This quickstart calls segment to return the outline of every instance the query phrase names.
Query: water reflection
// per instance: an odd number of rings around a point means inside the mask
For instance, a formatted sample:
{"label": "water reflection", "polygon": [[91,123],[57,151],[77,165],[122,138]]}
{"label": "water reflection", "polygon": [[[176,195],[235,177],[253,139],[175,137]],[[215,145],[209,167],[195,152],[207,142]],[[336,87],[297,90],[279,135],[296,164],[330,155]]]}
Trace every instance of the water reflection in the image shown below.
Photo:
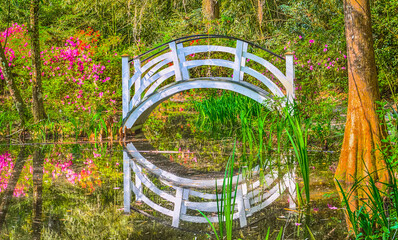
{"label": "water reflection", "polygon": [[[18,156],[11,172],[11,176],[9,178],[8,183],[6,179],[2,177],[0,180],[1,184],[1,186],[4,190],[2,201],[0,207],[0,232],[2,230],[9,207],[9,205],[13,196],[14,191],[16,188],[17,183],[24,165],[25,163],[26,148],[23,146],[21,148]],[[4,158],[1,162],[3,166],[2,165],[2,169],[8,165],[7,163],[12,160],[9,156],[10,155],[5,155],[0,156],[0,157]]]}
{"label": "water reflection", "polygon": [[[201,216],[197,210],[207,213],[208,219],[212,222],[218,222],[217,211],[217,198],[221,199],[221,194],[216,192],[216,184],[219,190],[223,183],[223,172],[215,172],[205,173],[192,170],[181,169],[181,165],[177,166],[164,157],[162,162],[160,153],[155,159],[148,154],[144,154],[138,150],[134,144],[130,143],[124,147],[123,156],[124,182],[124,211],[129,214],[131,207],[131,198],[133,193],[137,202],[142,202],[151,208],[171,218],[172,226],[178,227],[181,221],[200,223],[206,223],[207,219]],[[233,177],[233,185],[238,184],[236,192],[236,203],[233,218],[238,219],[241,227],[247,226],[249,217],[278,200],[282,201],[287,199],[289,208],[296,209],[296,192],[295,169],[284,168],[279,165],[275,167],[268,163],[268,167],[264,169],[264,174],[260,174],[259,166]],[[178,167],[182,171],[175,171]],[[168,166],[164,162],[170,162]]]}

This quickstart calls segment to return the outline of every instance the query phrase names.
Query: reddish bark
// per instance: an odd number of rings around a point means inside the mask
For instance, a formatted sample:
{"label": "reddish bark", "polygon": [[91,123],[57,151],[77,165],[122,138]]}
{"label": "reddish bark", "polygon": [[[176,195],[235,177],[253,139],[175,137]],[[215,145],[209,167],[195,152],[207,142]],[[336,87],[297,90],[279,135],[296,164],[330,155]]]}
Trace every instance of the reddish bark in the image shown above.
{"label": "reddish bark", "polygon": [[[369,0],[344,0],[345,22],[345,31],[347,44],[348,66],[349,94],[347,116],[344,139],[338,166],[335,175],[336,179],[349,186],[358,180],[370,174],[376,182],[388,182],[388,176],[384,157],[380,149],[385,148],[384,144],[381,140],[386,137],[386,131],[383,123],[383,119],[380,119],[376,111],[378,107],[376,102],[380,100],[380,96],[377,78],[371,26],[370,9]],[[354,192],[350,199],[351,210],[356,210],[361,200],[366,200],[366,196],[364,193],[366,187]],[[365,178],[362,184],[367,184]]]}

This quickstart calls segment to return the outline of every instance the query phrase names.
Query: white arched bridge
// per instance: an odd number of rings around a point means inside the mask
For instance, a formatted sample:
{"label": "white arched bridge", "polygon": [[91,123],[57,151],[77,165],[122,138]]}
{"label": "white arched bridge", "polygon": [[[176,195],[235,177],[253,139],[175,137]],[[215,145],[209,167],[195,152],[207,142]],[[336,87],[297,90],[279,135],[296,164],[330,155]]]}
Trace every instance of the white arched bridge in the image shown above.
{"label": "white arched bridge", "polygon": [[[292,103],[294,98],[294,72],[293,55],[289,53],[282,57],[253,43],[236,38],[216,35],[197,35],[180,38],[170,41],[146,52],[130,60],[128,55],[122,55],[123,113],[123,127],[130,128],[143,124],[154,108],[167,99],[180,92],[192,89],[207,88],[230,90],[246,96],[264,105],[272,104],[276,98],[285,98],[287,102]],[[133,192],[137,201],[141,201],[157,211],[172,218],[172,225],[178,228],[180,221],[195,222],[206,222],[205,218],[191,212],[198,210],[207,213],[211,222],[219,221],[217,217],[212,217],[217,211],[219,193],[216,190],[216,184],[221,185],[223,179],[194,179],[178,176],[159,167],[149,161],[130,143],[125,147],[123,156],[124,162],[124,212],[130,212],[131,192]],[[252,170],[252,179],[245,178],[242,174],[234,177],[234,183],[237,187],[237,195],[236,210],[233,214],[233,219],[239,219],[241,227],[247,225],[246,218],[261,210],[282,196],[282,192],[289,192],[289,208],[295,208],[296,184],[294,178],[294,169],[280,176],[277,172],[269,168],[262,184],[257,175],[258,166]],[[229,69],[230,78],[225,76],[227,71],[220,71],[224,76],[198,76],[198,71],[194,72],[193,69],[202,66],[214,66]],[[201,39],[216,39],[227,39],[228,44],[235,47],[212,45],[192,45],[193,41]],[[277,59],[285,61],[285,74],[269,61],[259,56],[263,51]],[[145,195],[149,190],[167,202],[165,206],[161,206]],[[152,182],[150,178],[146,173],[158,177],[160,181]],[[249,51],[256,48],[262,50],[259,55]],[[130,68],[132,64],[134,68],[134,74],[130,77]],[[218,59],[210,59],[211,55],[217,55]],[[253,84],[253,79],[257,80],[258,84]],[[171,191],[161,190],[169,187]],[[213,54],[215,51],[223,54]]]}
{"label": "white arched bridge", "polygon": [[[209,88],[229,90],[246,96],[262,104],[272,103],[274,98],[285,98],[291,103],[294,98],[294,70],[293,55],[289,53],[282,57],[253,43],[238,38],[216,35],[197,35],[180,38],[170,41],[146,52],[130,60],[128,55],[122,55],[122,73],[123,127],[131,128],[136,125],[143,124],[154,108],[164,101],[176,94],[186,90],[202,88]],[[190,77],[190,70],[202,66],[215,66],[223,68],[232,69],[233,73],[231,77],[219,76],[208,76]],[[285,74],[269,61],[248,51],[248,46],[260,49],[285,62]],[[208,45],[183,45],[201,39],[213,39],[221,38],[236,42],[235,47]],[[249,59],[261,67],[264,72],[268,72],[273,76],[273,80],[248,65]],[[226,59],[210,59],[209,56],[214,52],[228,53],[227,54],[218,54]],[[255,85],[247,81],[245,75],[250,76],[262,83]],[[134,72],[132,78],[130,74],[130,66],[133,62]],[[188,60],[187,56],[193,58]]]}

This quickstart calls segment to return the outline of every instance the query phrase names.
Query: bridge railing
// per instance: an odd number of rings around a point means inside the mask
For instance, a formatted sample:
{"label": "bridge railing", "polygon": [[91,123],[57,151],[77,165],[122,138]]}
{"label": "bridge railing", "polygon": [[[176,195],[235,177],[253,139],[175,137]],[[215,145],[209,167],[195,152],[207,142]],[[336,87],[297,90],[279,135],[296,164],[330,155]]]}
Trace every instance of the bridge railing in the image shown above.
{"label": "bridge railing", "polygon": [[[172,218],[172,226],[178,227],[181,221],[201,223],[207,223],[207,219],[192,212],[198,213],[197,210],[205,213],[211,222],[219,222],[217,215],[219,210],[216,206],[221,206],[221,201],[222,197],[220,193],[214,193],[218,185],[219,190],[223,183],[223,179],[196,180],[179,177],[171,173],[158,168],[143,157],[132,144],[128,144],[124,152],[124,212],[130,213],[131,192],[134,193],[136,201],[141,201],[157,211]],[[261,181],[258,176],[259,168],[252,169],[250,181],[241,174],[234,177],[233,185],[237,184],[236,195],[234,191],[230,194],[236,197],[233,219],[239,219],[241,228],[247,225],[247,218],[268,206],[281,197],[284,192],[288,192],[289,209],[296,209],[296,189],[294,169],[286,173],[283,177],[279,177],[278,172],[267,167]],[[150,195],[159,196],[165,204],[160,204],[154,201]],[[152,174],[157,177],[161,181],[153,181],[148,177],[148,173]],[[168,187],[174,189],[174,192],[167,191]]]}
{"label": "bridge railing", "polygon": [[[188,46],[184,47],[183,42],[188,40],[180,41],[176,40],[168,42],[167,45],[162,45],[163,49],[159,51],[160,55],[153,58],[145,59],[150,61],[142,64],[139,56],[130,60],[128,55],[122,56],[123,118],[127,117],[127,113],[140,103],[142,99],[153,93],[166,80],[174,76],[176,81],[190,80],[190,69],[202,66],[218,66],[233,69],[232,81],[244,81],[244,75],[246,74],[255,78],[262,82],[268,89],[264,89],[279,97],[287,97],[288,101],[292,102],[294,98],[294,72],[293,55],[289,53],[285,54],[286,68],[285,74],[271,63],[263,58],[252,53],[248,53],[248,45],[253,43],[234,38],[236,42],[235,48],[223,46],[209,45],[202,45]],[[234,55],[234,61],[223,59],[201,59],[187,60],[187,56],[190,55],[205,52],[222,52]],[[278,86],[265,75],[250,67],[246,66],[247,58],[259,64],[275,76],[285,89],[286,96]],[[130,75],[130,63],[134,64],[134,73],[132,77]],[[134,93],[131,98],[130,94],[132,87],[134,87]],[[282,59],[282,57],[272,53]]]}

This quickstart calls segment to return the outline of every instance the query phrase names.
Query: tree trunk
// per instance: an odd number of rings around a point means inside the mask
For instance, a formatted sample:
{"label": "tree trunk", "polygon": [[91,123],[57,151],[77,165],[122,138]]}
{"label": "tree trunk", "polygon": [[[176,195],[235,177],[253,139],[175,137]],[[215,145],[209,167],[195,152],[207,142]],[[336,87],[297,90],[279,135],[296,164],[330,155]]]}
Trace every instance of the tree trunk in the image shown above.
{"label": "tree trunk", "polygon": [[27,116],[26,115],[26,106],[24,103],[20,93],[17,87],[16,87],[13,75],[5,54],[4,48],[2,47],[0,42],[0,68],[5,81],[11,96],[15,104],[15,106],[20,117],[22,127],[25,124]]}
{"label": "tree trunk", "polygon": [[262,0],[258,0],[257,3],[257,15],[259,24],[259,28],[261,36],[262,38],[263,34],[262,30],[263,14],[263,4]]}
{"label": "tree trunk", "polygon": [[43,102],[42,86],[41,79],[41,60],[40,55],[39,32],[38,20],[39,12],[39,0],[31,0],[30,11],[30,32],[31,42],[32,64],[32,109],[34,121],[38,121],[42,120],[46,118]]}
{"label": "tree trunk", "polygon": [[220,0],[203,0],[202,5],[203,9],[203,13],[206,18],[210,20],[218,19],[220,17],[220,13],[219,4]]}
{"label": "tree trunk", "polygon": [[[347,184],[347,187],[364,177],[371,175],[376,182],[388,182],[388,177],[385,160],[380,149],[383,149],[384,145],[381,140],[386,137],[386,130],[383,123],[383,119],[380,119],[376,111],[378,107],[376,101],[380,100],[380,95],[378,85],[373,44],[369,0],[344,0],[345,22],[345,29],[348,57],[348,66],[349,94],[347,116],[344,139],[338,166],[335,175],[336,179]],[[365,187],[355,192],[350,199],[350,203],[352,210],[357,209],[360,200],[366,200],[366,196],[363,191],[367,191]],[[367,183],[364,179],[363,184]]]}

